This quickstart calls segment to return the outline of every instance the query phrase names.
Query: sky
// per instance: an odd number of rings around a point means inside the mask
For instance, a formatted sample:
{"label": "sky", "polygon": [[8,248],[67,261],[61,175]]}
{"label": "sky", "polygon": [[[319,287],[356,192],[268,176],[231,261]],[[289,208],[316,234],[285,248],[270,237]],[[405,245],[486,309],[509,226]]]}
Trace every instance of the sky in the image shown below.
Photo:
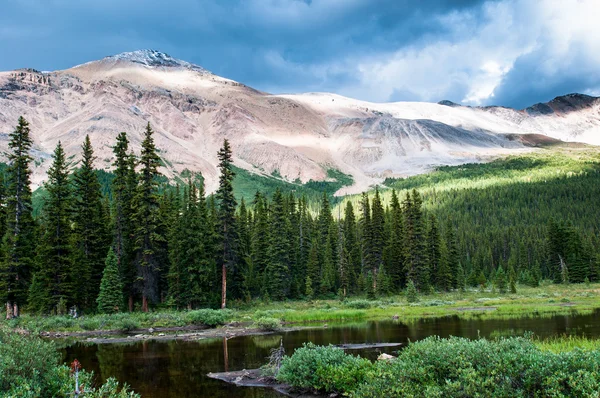
{"label": "sky", "polygon": [[326,91],[373,102],[449,100],[467,105],[499,105],[521,108],[572,92],[600,95],[600,0],[207,0],[3,0],[0,9],[0,71],[28,67],[42,70],[57,70],[127,51],[153,49],[202,66],[214,73],[271,93],[319,92]]}

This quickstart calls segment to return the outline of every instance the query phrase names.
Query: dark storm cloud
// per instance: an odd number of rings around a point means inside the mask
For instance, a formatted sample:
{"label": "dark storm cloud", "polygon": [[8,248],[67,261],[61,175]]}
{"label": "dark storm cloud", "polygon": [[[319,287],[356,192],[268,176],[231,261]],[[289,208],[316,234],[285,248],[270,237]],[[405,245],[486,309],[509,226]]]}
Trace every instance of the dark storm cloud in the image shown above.
{"label": "dark storm cloud", "polygon": [[[61,69],[121,52],[149,48],[166,52],[175,57],[199,64],[217,74],[271,92],[331,91],[376,101],[399,100],[438,100],[444,97],[460,102],[478,88],[473,84],[483,80],[474,74],[486,60],[477,50],[469,51],[468,43],[481,35],[496,14],[489,8],[496,4],[518,7],[527,0],[484,1],[478,0],[447,1],[425,0],[418,1],[400,0],[239,0],[169,0],[109,0],[101,1],[79,0],[13,0],[4,2],[0,15],[0,70],[30,67],[45,70]],[[597,80],[562,79],[558,74],[539,86],[544,89],[528,90],[526,77],[536,61],[523,57],[514,62],[515,68],[498,80],[503,82],[493,90],[495,97],[471,96],[482,103],[491,101],[509,105],[545,100],[547,95],[558,95],[557,90],[588,90]],[[431,45],[440,47],[440,68],[431,62],[423,72],[423,54],[430,54]],[[407,77],[411,68],[438,78],[420,80]],[[368,76],[368,69],[375,64],[388,75]],[[449,54],[453,48],[469,59],[470,65],[461,60],[461,54]],[[394,70],[394,61],[402,66]],[[479,43],[479,48],[485,48],[487,43]]]}

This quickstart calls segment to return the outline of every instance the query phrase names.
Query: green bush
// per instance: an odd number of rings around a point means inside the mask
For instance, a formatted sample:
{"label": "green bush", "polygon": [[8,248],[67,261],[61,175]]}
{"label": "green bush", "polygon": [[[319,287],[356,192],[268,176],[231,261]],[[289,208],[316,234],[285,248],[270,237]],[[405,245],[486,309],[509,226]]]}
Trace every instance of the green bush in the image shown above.
{"label": "green bush", "polygon": [[534,345],[530,339],[522,338],[513,338],[490,341],[484,339],[473,341],[462,338],[441,339],[436,337],[432,337],[410,345],[402,352],[397,360],[377,364],[375,371],[370,373],[366,381],[352,392],[356,397],[407,396],[432,397],[469,397],[473,396],[512,397],[548,396],[557,397],[596,397],[600,388],[600,351],[586,351],[576,350],[566,353],[556,354],[542,351]]}
{"label": "green bush", "polygon": [[253,326],[256,328],[267,331],[274,331],[279,330],[281,326],[281,322],[279,319],[267,317],[262,317],[258,319],[257,319],[254,324]]}
{"label": "green bush", "polygon": [[[23,336],[13,332],[8,332],[0,329],[0,397],[29,397],[33,398],[60,397],[71,395],[75,388],[75,382],[68,367],[60,364],[60,355],[53,342],[47,342],[37,337]],[[101,398],[112,398],[139,397],[125,386],[120,390],[117,382],[113,379],[107,380],[106,384],[96,389],[92,388],[93,384],[93,374],[81,370],[80,375],[80,381],[90,392],[85,397]]]}
{"label": "green bush", "polygon": [[200,309],[188,312],[185,316],[186,323],[191,323],[196,325],[200,325],[213,326],[222,325],[226,323],[229,316],[229,312],[225,310]]}
{"label": "green bush", "polygon": [[126,332],[129,331],[135,330],[140,328],[140,322],[136,319],[131,316],[127,317],[124,317],[121,319],[116,323],[118,328],[119,329]]}
{"label": "green bush", "polygon": [[373,303],[371,301],[362,299],[363,300],[359,299],[358,300],[354,300],[346,302],[345,305],[346,307],[354,309],[370,309]]}
{"label": "green bush", "polygon": [[396,359],[391,361],[380,361],[374,364],[366,360],[349,355],[334,347],[319,347],[309,343],[294,352],[293,356],[284,358],[278,379],[298,388],[310,388],[327,392],[335,392],[356,397],[562,397],[598,397],[600,389],[600,350],[576,350],[556,353],[539,349],[530,338],[516,337],[494,340],[481,339],[473,341],[462,338],[442,339],[434,336],[409,345]]}
{"label": "green bush", "polygon": [[366,375],[373,365],[369,360],[346,354],[342,349],[332,346],[316,346],[312,343],[306,343],[300,348],[296,349],[292,356],[284,358],[276,379],[296,387],[328,392],[346,392],[351,391],[364,380]]}

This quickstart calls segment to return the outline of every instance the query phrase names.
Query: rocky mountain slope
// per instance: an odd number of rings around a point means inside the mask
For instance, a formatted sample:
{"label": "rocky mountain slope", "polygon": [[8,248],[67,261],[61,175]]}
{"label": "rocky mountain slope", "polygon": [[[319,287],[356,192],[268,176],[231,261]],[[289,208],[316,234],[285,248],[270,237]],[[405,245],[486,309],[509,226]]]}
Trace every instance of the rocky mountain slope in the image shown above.
{"label": "rocky mountain slope", "polygon": [[204,173],[209,191],[214,190],[217,184],[216,153],[225,137],[232,142],[236,165],[256,173],[279,176],[290,181],[325,180],[330,167],[351,175],[356,183],[343,192],[358,192],[388,176],[401,176],[419,173],[439,165],[481,161],[511,152],[531,150],[528,140],[514,139],[522,134],[541,134],[555,139],[600,144],[600,102],[597,98],[575,94],[557,98],[546,104],[538,104],[523,110],[495,107],[476,108],[457,105],[447,101],[439,103],[371,103],[329,94],[272,95],[215,75],[200,67],[156,51],[144,50],[108,57],[61,71],[44,72],[28,69],[0,73],[0,150],[6,150],[8,135],[21,114],[30,122],[35,143],[36,167],[33,181],[38,184],[44,179],[54,145],[60,140],[76,162],[85,135],[89,134],[95,147],[99,167],[111,169],[113,143],[118,132],[127,131],[134,149],[138,153],[144,125],[149,121],[157,133],[156,143],[164,163],[163,173],[171,177],[186,169]]}

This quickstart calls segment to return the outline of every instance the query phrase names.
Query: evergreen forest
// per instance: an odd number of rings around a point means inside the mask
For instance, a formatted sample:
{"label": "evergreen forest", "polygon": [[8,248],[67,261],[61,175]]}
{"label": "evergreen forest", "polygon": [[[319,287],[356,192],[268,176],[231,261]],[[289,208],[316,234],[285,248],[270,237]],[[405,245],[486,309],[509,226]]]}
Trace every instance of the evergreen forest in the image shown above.
{"label": "evergreen forest", "polygon": [[600,210],[600,156],[596,148],[551,147],[486,163],[439,168],[430,173],[403,179],[386,179],[382,185],[360,195],[338,198],[332,194],[353,180],[336,170],[329,170],[333,182],[288,183],[277,177],[260,177],[235,167],[230,143],[225,139],[219,154],[219,189],[208,196],[201,176],[188,172],[171,182],[159,172],[163,165],[150,123],[146,127],[140,153],[133,153],[126,133],[115,134],[113,172],[96,170],[93,143],[88,136],[81,145],[81,154],[72,161],[67,158],[60,141],[54,151],[46,183],[35,192],[31,192],[32,141],[28,122],[22,117],[9,137],[8,163],[0,171],[0,291],[9,319],[24,311],[42,314],[147,311],[153,308],[193,309],[200,308],[224,308],[259,298],[273,301],[354,296],[378,297],[408,290],[422,292],[461,290],[492,285],[500,291],[516,291],[519,284],[536,286],[545,278],[557,283],[580,283],[600,280],[599,218]]}

